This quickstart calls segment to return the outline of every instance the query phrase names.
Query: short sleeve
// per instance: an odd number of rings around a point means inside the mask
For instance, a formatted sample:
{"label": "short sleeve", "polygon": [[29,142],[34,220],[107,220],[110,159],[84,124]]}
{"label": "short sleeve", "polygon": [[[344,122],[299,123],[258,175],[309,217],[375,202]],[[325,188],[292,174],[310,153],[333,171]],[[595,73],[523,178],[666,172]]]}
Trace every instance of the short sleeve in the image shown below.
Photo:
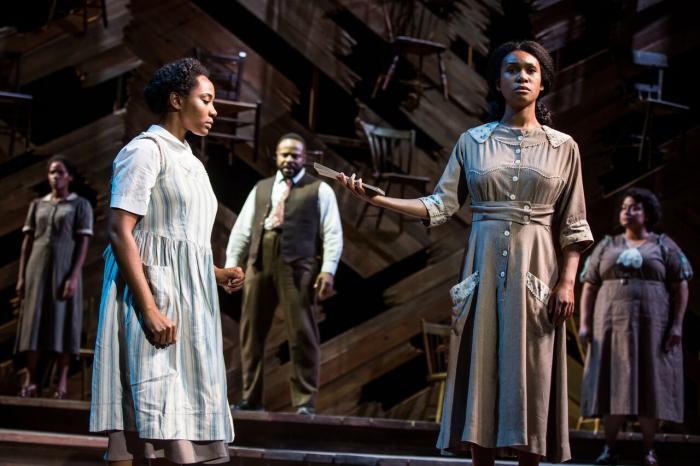
{"label": "short sleeve", "polygon": [[26,233],[35,231],[36,227],[36,212],[38,200],[33,200],[30,204],[25,222],[21,232]]}
{"label": "short sleeve", "polygon": [[75,235],[82,235],[93,236],[93,212],[90,203],[85,198],[80,198],[77,204],[76,209],[74,232]]}
{"label": "short sleeve", "polygon": [[420,198],[428,213],[430,219],[425,223],[430,227],[439,225],[448,221],[451,216],[458,210],[465,201],[468,195],[468,189],[464,170],[465,148],[467,133],[463,133],[455,145],[452,151],[446,167],[432,195]]}
{"label": "short sleeve", "polygon": [[113,170],[110,207],[124,210],[142,216],[147,213],[151,191],[161,170],[160,156],[157,143],[147,138],[143,138],[132,141],[120,151],[113,164]]}
{"label": "short sleeve", "polygon": [[589,283],[597,286],[601,285],[602,281],[600,270],[600,266],[601,258],[606,248],[611,242],[611,236],[605,236],[595,247],[590,255],[586,259],[579,277],[580,283]]}
{"label": "short sleeve", "polygon": [[664,235],[661,238],[662,246],[665,250],[666,280],[669,282],[673,282],[688,281],[692,279],[694,273],[691,265],[686,256],[675,242],[671,239]]}
{"label": "short sleeve", "polygon": [[559,241],[562,249],[574,244],[578,245],[578,250],[583,251],[593,243],[593,237],[586,218],[586,209],[582,177],[580,156],[578,145],[572,140],[570,158],[569,171],[565,178],[565,185],[562,193],[557,203],[556,213],[559,224]]}

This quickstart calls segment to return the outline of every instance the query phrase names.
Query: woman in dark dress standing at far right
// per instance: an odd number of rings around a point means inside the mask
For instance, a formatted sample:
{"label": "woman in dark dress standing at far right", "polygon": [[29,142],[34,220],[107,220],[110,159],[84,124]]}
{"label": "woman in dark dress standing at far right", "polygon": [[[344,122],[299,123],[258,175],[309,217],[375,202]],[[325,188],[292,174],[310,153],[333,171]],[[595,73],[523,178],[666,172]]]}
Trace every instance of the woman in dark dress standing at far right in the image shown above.
{"label": "woman in dark dress standing at far right", "polygon": [[676,243],[667,236],[651,231],[661,216],[660,202],[652,192],[641,188],[631,188],[624,193],[618,220],[625,232],[614,236],[606,236],[594,249],[581,274],[584,285],[581,298],[581,321],[579,337],[584,344],[589,344],[584,371],[581,408],[583,417],[604,417],[606,445],[595,464],[617,464],[618,456],[615,450],[616,437],[627,416],[638,416],[644,439],[643,466],[659,465],[653,447],[653,440],[658,420],[683,422],[683,384],[682,325],[688,299],[687,282],[694,274],[687,259]]}

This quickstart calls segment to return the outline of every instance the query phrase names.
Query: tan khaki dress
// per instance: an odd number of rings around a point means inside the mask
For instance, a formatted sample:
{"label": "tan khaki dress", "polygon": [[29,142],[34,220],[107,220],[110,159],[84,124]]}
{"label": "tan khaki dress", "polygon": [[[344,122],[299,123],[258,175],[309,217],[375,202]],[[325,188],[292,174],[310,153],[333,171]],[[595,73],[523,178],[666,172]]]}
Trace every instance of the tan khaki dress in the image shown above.
{"label": "tan khaki dress", "polygon": [[453,325],[444,408],[437,447],[446,450],[459,449],[466,442],[488,447],[511,447],[549,457],[553,461],[569,460],[565,326],[554,327],[548,316],[547,307],[550,291],[559,281],[555,235],[561,248],[576,244],[582,249],[592,243],[592,235],[587,224],[578,147],[571,137],[547,127],[531,130],[514,129],[492,122],[469,130],[461,135],[433,195],[421,199],[429,212],[431,226],[446,222],[467,198],[471,196],[472,224],[461,282],[453,288]]}
{"label": "tan khaki dress", "polygon": [[680,344],[667,353],[663,348],[672,320],[672,304],[668,290],[670,284],[692,279],[693,272],[689,262],[676,243],[666,236],[651,233],[647,241],[637,248],[642,261],[638,268],[617,261],[621,254],[629,248],[623,235],[603,238],[589,257],[581,274],[581,280],[598,287],[593,316],[592,343],[588,349],[583,377],[581,411],[585,417],[597,417],[607,415],[636,415],[683,423],[683,352]]}

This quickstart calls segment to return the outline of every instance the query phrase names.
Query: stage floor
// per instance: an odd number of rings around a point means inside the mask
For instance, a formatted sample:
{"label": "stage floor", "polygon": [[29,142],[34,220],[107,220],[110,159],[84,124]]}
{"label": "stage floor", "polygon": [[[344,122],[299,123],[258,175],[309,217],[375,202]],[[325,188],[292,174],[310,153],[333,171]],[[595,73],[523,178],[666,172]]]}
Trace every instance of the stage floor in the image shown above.
{"label": "stage floor", "polygon": [[[232,458],[241,460],[237,464],[294,464],[417,465],[470,465],[469,459],[440,456],[434,445],[438,434],[438,425],[433,422],[320,415],[304,416],[293,413],[234,411],[233,415],[236,437],[230,448]],[[14,451],[17,455],[45,453],[48,460],[66,453],[63,449],[77,448],[76,459],[85,456],[98,459],[106,444],[106,438],[88,433],[89,403],[85,401],[0,397],[0,446],[2,451]],[[676,466],[695,466],[700,455],[700,436],[673,434],[661,434],[657,436],[656,449],[663,463]],[[570,432],[571,449],[577,464],[590,464],[603,447],[603,434],[574,430]],[[641,434],[625,432],[621,434],[619,444],[623,458],[630,460],[629,464],[638,464],[641,450]],[[501,465],[516,464],[511,461],[500,461]],[[0,464],[32,464],[28,463],[4,463]]]}

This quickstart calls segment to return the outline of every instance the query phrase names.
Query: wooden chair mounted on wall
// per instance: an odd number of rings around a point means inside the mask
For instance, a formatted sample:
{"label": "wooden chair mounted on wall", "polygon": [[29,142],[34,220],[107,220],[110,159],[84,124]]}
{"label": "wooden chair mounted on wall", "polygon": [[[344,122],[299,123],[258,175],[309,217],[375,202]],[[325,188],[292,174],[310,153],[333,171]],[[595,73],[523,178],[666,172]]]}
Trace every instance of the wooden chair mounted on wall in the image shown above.
{"label": "wooden chair mounted on wall", "polygon": [[8,141],[7,146],[2,149],[6,151],[4,157],[8,159],[14,157],[18,133],[21,128],[24,132],[23,136],[24,142],[24,153],[28,150],[31,139],[32,121],[31,113],[32,109],[33,96],[21,93],[0,91],[0,119],[3,119],[9,124],[0,126],[0,134],[4,133],[8,134]]}
{"label": "wooden chair mounted on wall", "polygon": [[401,56],[414,55],[418,57],[417,75],[415,81],[407,82],[414,85],[418,98],[422,95],[424,89],[435,87],[424,85],[423,78],[423,60],[425,56],[436,55],[440,74],[440,86],[444,99],[448,100],[448,88],[446,71],[442,54],[447,50],[447,45],[431,40],[429,36],[434,25],[430,24],[430,13],[424,4],[419,6],[420,12],[416,13],[415,2],[399,0],[381,0],[384,19],[388,37],[394,55],[386,72],[378,77],[373,91],[372,98],[376,95],[381,85],[382,91],[386,91],[394,75]]}
{"label": "wooden chair mounted on wall", "polygon": [[421,318],[421,326],[428,373],[427,374],[427,379],[429,383],[438,385],[438,401],[434,421],[440,423],[444,400],[445,384],[447,373],[447,367],[449,348],[450,326],[448,325],[427,322]]}
{"label": "wooden chair mounted on wall", "polygon": [[[253,103],[220,99],[216,98],[214,102],[217,113],[218,113],[211,130],[206,137],[201,138],[200,146],[201,156],[206,158],[206,148],[208,144],[213,143],[227,147],[233,153],[235,144],[240,143],[251,142],[253,151],[254,159],[257,160],[259,134],[261,111],[262,106],[260,101]],[[252,135],[240,135],[238,130],[245,127],[252,127],[253,130]],[[251,118],[242,117],[243,114],[254,114]]]}
{"label": "wooden chair mounted on wall", "polygon": [[2,148],[4,153],[0,157],[10,158],[14,156],[17,136],[20,129],[24,130],[24,151],[28,151],[31,138],[31,116],[33,96],[19,92],[21,80],[22,53],[7,51],[0,51],[0,88],[0,120],[4,120],[7,125],[0,125],[0,134],[8,134],[7,145]]}
{"label": "wooden chair mounted on wall", "polygon": [[[421,195],[425,194],[430,179],[426,177],[410,175],[415,143],[415,130],[400,130],[373,125],[358,119],[357,122],[367,140],[370,151],[373,183],[385,191],[388,196],[393,186],[400,187],[400,196],[405,197],[406,186],[414,186]],[[365,202],[356,224],[357,228],[362,223],[371,204]],[[379,228],[385,209],[379,209],[375,228]],[[403,231],[404,215],[399,215],[399,232]]]}
{"label": "wooden chair mounted on wall", "polygon": [[217,98],[236,101],[240,100],[242,82],[247,54],[245,51],[241,51],[234,55],[209,52],[201,48],[197,47],[193,49],[193,55],[209,69],[211,81],[215,83],[216,87]]}
{"label": "wooden chair mounted on wall", "polygon": [[[87,33],[89,17],[88,16],[88,7],[91,2],[88,0],[82,0],[83,29],[82,33],[85,34]],[[106,0],[99,0],[100,15],[104,26],[106,29],[108,26],[108,17],[106,5]],[[59,0],[53,0],[50,7],[48,16],[46,24],[47,25],[53,20],[56,12],[56,8]]]}
{"label": "wooden chair mounted on wall", "polygon": [[[665,163],[662,152],[659,147],[660,141],[654,141],[659,134],[655,127],[655,121],[659,118],[677,117],[690,110],[689,106],[667,100],[663,96],[665,71],[668,67],[668,60],[666,54],[641,50],[632,50],[632,62],[638,75],[632,83],[626,82],[625,92],[633,88],[633,94],[627,93],[631,116],[636,113],[637,117],[641,117],[641,129],[636,119],[630,121],[637,129],[623,128],[612,152],[613,169],[600,177],[604,188],[603,198],[607,199],[615,196],[629,187],[640,183],[661,170]],[[670,127],[679,127],[678,132],[672,136],[680,136],[681,140],[685,139],[685,125],[674,124]],[[685,153],[685,144],[680,144],[681,154]],[[662,137],[665,141],[669,134]],[[665,122],[664,127],[669,125]]]}
{"label": "wooden chair mounted on wall", "polygon": [[[254,158],[257,160],[260,122],[261,114],[261,102],[245,102],[240,100],[245,60],[247,56],[246,52],[242,51],[235,55],[214,53],[209,52],[200,48],[195,48],[193,54],[210,70],[210,78],[216,87],[217,98],[213,101],[218,114],[214,122],[212,129],[207,137],[201,138],[200,147],[201,158],[206,158],[206,148],[209,143],[214,143],[227,147],[233,153],[234,145],[243,142],[252,142]],[[242,135],[239,130],[252,127],[252,134]]]}
{"label": "wooden chair mounted on wall", "polygon": [[[653,80],[633,83],[636,92],[637,104],[640,104],[644,112],[644,117],[642,131],[637,137],[639,141],[638,162],[642,163],[645,149],[651,152],[653,148],[651,138],[651,133],[653,118],[658,115],[668,115],[689,110],[689,106],[664,100],[663,95],[664,69],[668,68],[668,60],[666,54],[639,50],[634,50],[633,55],[633,64],[655,71]],[[651,157],[649,157],[647,169],[651,169]]]}

